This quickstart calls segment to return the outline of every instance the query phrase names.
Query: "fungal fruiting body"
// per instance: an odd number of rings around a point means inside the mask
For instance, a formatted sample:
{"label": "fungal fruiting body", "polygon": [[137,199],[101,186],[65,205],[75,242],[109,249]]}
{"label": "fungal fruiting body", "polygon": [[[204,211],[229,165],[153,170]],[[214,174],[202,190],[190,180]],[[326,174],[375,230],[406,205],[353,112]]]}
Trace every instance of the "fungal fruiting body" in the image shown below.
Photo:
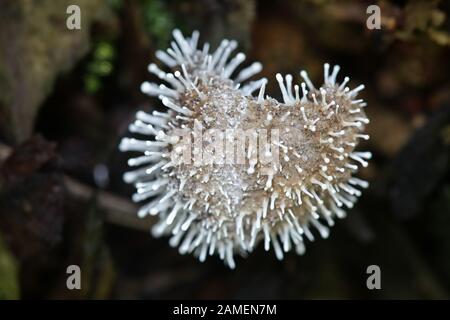
{"label": "fungal fruiting body", "polygon": [[[158,97],[167,108],[165,112],[154,111],[151,115],[140,110],[129,129],[136,137],[123,139],[120,144],[121,151],[135,151],[143,154],[128,160],[129,166],[140,168],[124,173],[124,180],[135,185],[134,201],[147,201],[138,212],[139,217],[158,216],[159,220],[151,230],[155,236],[170,234],[170,246],[178,246],[180,254],[193,253],[203,262],[207,255],[218,254],[231,269],[235,267],[234,254],[244,255],[252,251],[259,242],[263,242],[265,250],[273,248],[277,258],[282,259],[285,252],[293,249],[301,255],[304,251],[304,239],[314,240],[314,228],[322,237],[327,238],[335,217],[345,217],[344,207],[351,208],[368,183],[353,176],[360,166],[366,167],[371,152],[354,151],[360,140],[370,138],[363,131],[369,121],[364,113],[365,101],[356,98],[363,85],[349,90],[347,76],[340,84],[337,80],[339,66],[324,65],[324,84],[317,89],[303,70],[300,75],[304,82],[294,86],[292,75],[276,75],[283,99],[279,101],[265,95],[266,78],[249,82],[263,67],[257,62],[237,71],[245,56],[242,52],[230,58],[237,45],[236,41],[223,40],[216,50],[210,54],[208,42],[201,49],[197,48],[199,33],[195,30],[190,38],[184,38],[179,30],[173,30],[174,41],[166,52],[157,51],[156,55],[173,73],[163,71],[154,64],[149,64],[149,71],[161,79],[165,84],[143,83],[140,89],[146,94]],[[227,146],[229,142],[237,141],[243,134],[244,142],[226,158],[218,159],[212,145]],[[270,143],[262,147],[262,133]],[[242,154],[245,161],[235,161]],[[249,142],[253,138],[257,141],[256,145]]]}

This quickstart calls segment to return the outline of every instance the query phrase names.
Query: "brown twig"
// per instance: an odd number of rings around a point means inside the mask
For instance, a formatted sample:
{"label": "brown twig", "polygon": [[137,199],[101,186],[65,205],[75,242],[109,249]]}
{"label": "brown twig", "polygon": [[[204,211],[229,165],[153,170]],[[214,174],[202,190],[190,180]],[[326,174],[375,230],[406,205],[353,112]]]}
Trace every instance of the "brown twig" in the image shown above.
{"label": "brown twig", "polygon": [[[137,206],[133,203],[115,194],[94,188],[80,182],[64,174],[64,180],[68,193],[75,198],[85,201],[95,198],[97,207],[105,213],[105,220],[110,223],[121,226],[132,228],[137,230],[148,231],[155,221],[151,218],[143,219],[139,219],[136,214],[137,210]],[[12,149],[8,146],[0,143],[0,163],[4,161],[12,153]]]}

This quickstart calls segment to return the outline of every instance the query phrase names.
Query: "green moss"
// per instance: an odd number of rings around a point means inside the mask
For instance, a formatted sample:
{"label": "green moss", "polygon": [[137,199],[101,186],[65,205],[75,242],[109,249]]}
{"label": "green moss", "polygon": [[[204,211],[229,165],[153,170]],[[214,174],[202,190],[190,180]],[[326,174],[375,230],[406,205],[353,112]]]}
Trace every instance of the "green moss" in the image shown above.
{"label": "green moss", "polygon": [[122,9],[123,5],[123,1],[121,0],[108,0],[108,3],[111,8],[115,10],[119,10]]}
{"label": "green moss", "polygon": [[111,256],[108,248],[104,242],[104,226],[99,212],[95,208],[91,208],[86,216],[85,227],[82,239],[83,239],[82,246],[83,262],[81,268],[83,271],[83,284],[81,293],[83,298],[94,299],[105,299],[110,297],[116,274]]}
{"label": "green moss", "polygon": [[2,240],[0,235],[0,300],[11,299],[19,299],[20,295],[19,285],[18,278],[18,271],[17,264],[5,245]]}
{"label": "green moss", "polygon": [[171,37],[171,32],[176,26],[172,12],[169,10],[164,2],[160,0],[141,0],[141,4],[143,12],[144,27],[147,33],[151,35],[157,47],[161,49],[166,48],[168,44]]}

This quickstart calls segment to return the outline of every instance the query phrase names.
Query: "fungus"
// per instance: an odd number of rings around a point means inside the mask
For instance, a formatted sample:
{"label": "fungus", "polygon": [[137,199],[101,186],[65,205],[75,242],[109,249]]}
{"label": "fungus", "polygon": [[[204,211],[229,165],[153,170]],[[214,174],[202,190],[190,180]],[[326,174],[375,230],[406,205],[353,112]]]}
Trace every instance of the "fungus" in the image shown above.
{"label": "fungus", "polygon": [[364,85],[349,89],[347,76],[341,83],[337,79],[339,66],[324,65],[324,84],[316,88],[304,70],[299,73],[303,81],[300,85],[294,84],[292,75],[275,75],[282,94],[282,102],[267,96],[265,90],[267,79],[251,80],[263,67],[258,61],[244,68],[239,68],[246,58],[242,52],[231,58],[231,53],[238,47],[235,41],[223,40],[217,49],[210,53],[209,43],[198,49],[199,33],[195,30],[190,38],[185,38],[179,30],[173,30],[174,40],[167,51],[156,51],[156,57],[173,72],[165,72],[153,63],[147,69],[159,78],[163,84],[144,82],[141,87],[142,93],[158,97],[167,108],[165,112],[137,112],[135,121],[129,125],[129,131],[138,136],[134,138],[123,138],[119,147],[121,151],[134,151],[142,154],[128,160],[128,165],[137,168],[124,174],[125,182],[135,184],[136,190],[132,200],[145,203],[138,211],[139,217],[158,216],[159,220],[152,228],[153,236],[170,235],[170,245],[177,248],[181,254],[192,253],[202,261],[209,255],[217,254],[231,268],[235,267],[234,254],[248,255],[260,241],[266,250],[273,249],[277,258],[281,260],[286,252],[294,250],[299,254],[305,253],[304,239],[314,240],[315,229],[323,238],[327,237],[335,219],[346,217],[345,208],[352,208],[361,193],[360,188],[368,188],[368,183],[354,176],[361,166],[367,166],[372,153],[355,150],[360,140],[368,140],[363,128],[369,121],[364,112],[365,102],[357,97]]}

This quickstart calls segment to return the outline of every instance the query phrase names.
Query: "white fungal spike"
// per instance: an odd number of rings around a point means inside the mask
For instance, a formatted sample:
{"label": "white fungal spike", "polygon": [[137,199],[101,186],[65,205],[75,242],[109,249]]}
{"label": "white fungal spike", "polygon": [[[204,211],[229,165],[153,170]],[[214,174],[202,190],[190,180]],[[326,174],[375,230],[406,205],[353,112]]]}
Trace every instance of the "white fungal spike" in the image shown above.
{"label": "white fungal spike", "polygon": [[293,102],[290,97],[286,88],[284,84],[284,80],[281,74],[277,73],[276,78],[278,82],[283,97],[284,103],[289,105],[290,104]]}
{"label": "white fungal spike", "polygon": [[[355,98],[364,86],[348,89],[348,76],[340,84],[337,80],[340,67],[324,64],[324,84],[316,89],[305,70],[300,72],[303,81],[300,85],[293,83],[292,75],[276,75],[283,102],[265,96],[267,79],[247,81],[262,70],[262,65],[257,61],[234,75],[245,59],[244,53],[232,54],[238,44],[233,40],[223,40],[218,48],[210,54],[208,44],[197,50],[199,33],[195,30],[190,38],[185,38],[179,30],[173,30],[174,40],[167,51],[157,51],[156,56],[162,63],[171,68],[173,73],[166,72],[152,63],[147,68],[165,84],[145,82],[141,85],[142,92],[159,98],[168,111],[148,113],[137,111],[136,120],[129,125],[130,132],[140,136],[133,138],[123,138],[119,146],[120,151],[131,151],[143,153],[128,160],[128,164],[135,169],[124,174],[125,182],[135,184],[136,191],[132,198],[135,202],[146,201],[137,213],[139,217],[157,216],[159,220],[152,229],[153,236],[170,235],[170,246],[178,247],[181,254],[192,253],[202,262],[210,255],[217,255],[231,268],[235,268],[234,255],[250,253],[262,241],[266,251],[273,249],[277,259],[283,259],[284,253],[294,250],[299,254],[305,253],[304,237],[312,241],[317,232],[325,239],[329,234],[328,226],[334,225],[334,218],[345,218],[344,206],[350,209],[361,194],[360,188],[368,188],[368,182],[351,176],[362,166],[367,166],[372,153],[355,150],[359,141],[370,139],[364,132],[364,126],[369,122],[362,108],[367,104],[362,100]],[[223,139],[223,145],[232,145],[231,159],[225,158],[212,147]]]}
{"label": "white fungal spike", "polygon": [[267,83],[267,79],[266,78],[262,78],[262,79],[255,81],[253,81],[247,84],[241,88],[241,90],[245,96],[252,94],[255,91],[259,89]]}
{"label": "white fungal spike", "polygon": [[258,62],[256,62],[244,69],[239,73],[235,80],[237,82],[242,82],[250,78],[254,75],[258,73],[262,70],[262,64]]}
{"label": "white fungal spike", "polygon": [[340,69],[340,67],[341,66],[335,65],[333,69],[333,71],[329,79],[330,84],[333,85],[335,84],[337,75]]}
{"label": "white fungal spike", "polygon": [[225,78],[229,78],[234,71],[245,59],[245,54],[241,53],[238,53],[235,58],[234,57],[225,69],[224,68],[223,77]]}
{"label": "white fungal spike", "polygon": [[315,90],[315,88],[308,76],[309,75],[305,72],[307,71],[302,70],[300,73],[301,76],[304,80],[306,84],[309,88],[311,90]]}
{"label": "white fungal spike", "polygon": [[348,96],[352,97],[356,96],[359,91],[363,90],[365,86],[361,84],[362,85],[360,85],[354,89],[348,92]]}
{"label": "white fungal spike", "polygon": [[325,63],[324,66],[324,82],[325,84],[329,84],[329,69],[330,65],[327,63]]}
{"label": "white fungal spike", "polygon": [[263,103],[264,99],[265,88],[267,83],[267,79],[264,78],[264,81],[262,82],[258,96],[258,101],[257,99],[258,104],[259,104]]}

